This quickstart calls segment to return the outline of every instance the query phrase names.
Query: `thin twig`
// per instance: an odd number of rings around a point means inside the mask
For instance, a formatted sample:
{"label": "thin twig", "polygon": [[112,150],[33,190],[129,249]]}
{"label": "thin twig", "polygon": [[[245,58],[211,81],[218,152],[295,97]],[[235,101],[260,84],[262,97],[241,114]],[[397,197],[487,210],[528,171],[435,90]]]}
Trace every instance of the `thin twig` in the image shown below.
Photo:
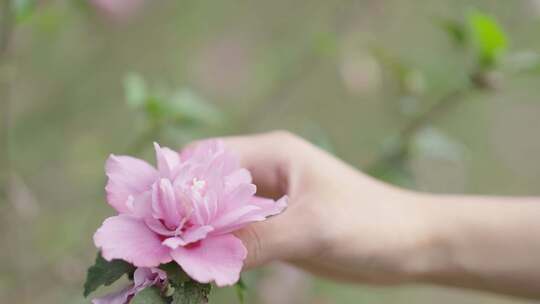
{"label": "thin twig", "polygon": [[[477,90],[488,88],[477,82],[471,81],[469,85],[454,90],[445,95],[431,107],[404,126],[398,133],[396,141],[396,146],[388,153],[384,154],[377,158],[366,167],[366,172],[373,174],[379,172],[381,168],[386,168],[403,161],[407,157],[408,151],[408,146],[411,140],[417,133],[421,129],[445,115],[462,102],[465,96]],[[478,75],[475,73],[471,75]]]}

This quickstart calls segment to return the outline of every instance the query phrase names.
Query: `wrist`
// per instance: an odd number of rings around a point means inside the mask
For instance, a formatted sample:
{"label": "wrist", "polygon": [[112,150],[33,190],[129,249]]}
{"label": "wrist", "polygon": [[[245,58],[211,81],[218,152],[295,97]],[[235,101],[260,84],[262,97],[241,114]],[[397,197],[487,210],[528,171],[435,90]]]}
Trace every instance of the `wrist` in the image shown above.
{"label": "wrist", "polygon": [[448,221],[456,218],[451,213],[450,206],[446,206],[439,204],[437,195],[414,192],[408,192],[405,196],[408,203],[414,210],[411,221],[413,227],[411,241],[401,260],[401,268],[402,276],[406,282],[415,282],[430,283],[437,282],[454,268],[453,246],[454,240]]}

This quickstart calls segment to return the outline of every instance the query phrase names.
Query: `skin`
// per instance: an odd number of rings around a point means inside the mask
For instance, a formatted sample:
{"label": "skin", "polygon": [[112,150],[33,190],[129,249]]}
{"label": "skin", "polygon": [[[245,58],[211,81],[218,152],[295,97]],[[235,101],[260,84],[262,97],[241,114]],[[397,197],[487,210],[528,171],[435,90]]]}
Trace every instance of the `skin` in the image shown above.
{"label": "skin", "polygon": [[252,268],[277,260],[288,262],[320,276],[351,282],[375,284],[429,283],[475,289],[540,299],[540,198],[526,197],[503,197],[446,195],[420,193],[398,188],[373,179],[296,136],[282,131],[258,135],[224,138],[226,146],[240,155],[241,164],[252,172],[259,195],[275,198],[285,195],[289,196],[289,207],[285,212],[266,221],[250,225],[237,233],[249,250],[245,268]]}

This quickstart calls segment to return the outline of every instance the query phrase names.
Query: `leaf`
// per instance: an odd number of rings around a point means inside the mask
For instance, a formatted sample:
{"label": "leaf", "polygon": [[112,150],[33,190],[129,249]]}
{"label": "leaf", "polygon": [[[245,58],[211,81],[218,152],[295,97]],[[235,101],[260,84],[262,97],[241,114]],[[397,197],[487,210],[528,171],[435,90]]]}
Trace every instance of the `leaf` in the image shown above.
{"label": "leaf", "polygon": [[169,302],[161,295],[161,294],[160,290],[154,286],[152,286],[144,289],[135,295],[130,302],[130,304],[165,304]]}
{"label": "leaf", "polygon": [[26,21],[32,14],[35,8],[36,4],[36,0],[11,0],[11,5],[13,12],[15,16],[16,22],[20,23]]}
{"label": "leaf", "polygon": [[432,159],[436,159],[457,162],[463,160],[466,150],[464,146],[436,128],[430,127],[425,127],[417,132],[410,143],[411,147],[411,154]]}
{"label": "leaf", "polygon": [[140,74],[132,72],[126,75],[124,79],[124,92],[127,103],[130,107],[137,108],[142,106],[147,98],[147,89],[146,84],[144,78]]}
{"label": "leaf", "polygon": [[507,49],[507,39],[506,35],[497,21],[492,16],[476,11],[474,11],[468,15],[468,23],[472,42],[478,57],[479,64],[484,68],[490,68],[494,66],[500,56]]}
{"label": "leaf", "polygon": [[168,107],[169,113],[175,115],[177,120],[186,120],[190,122],[199,123],[210,125],[219,123],[222,119],[222,113],[214,106],[206,101],[189,89],[184,88],[179,90],[172,96]]}
{"label": "leaf", "polygon": [[211,285],[207,284],[199,283],[193,280],[183,283],[179,286],[175,286],[175,290],[172,296],[173,300],[172,300],[171,304],[203,304],[208,303],[208,296],[211,290]]}
{"label": "leaf", "polygon": [[179,286],[184,283],[192,279],[182,270],[182,268],[175,262],[168,262],[170,263],[160,265],[160,267],[159,268],[163,270],[167,273],[167,277],[170,283],[174,286]]}
{"label": "leaf", "polygon": [[465,26],[461,23],[457,21],[449,19],[436,19],[435,21],[437,25],[447,33],[450,38],[457,46],[461,46],[465,45],[467,36],[466,30]]}
{"label": "leaf", "polygon": [[87,274],[86,281],[84,285],[84,297],[87,297],[90,293],[94,291],[102,285],[106,286],[110,285],[116,281],[125,274],[128,274],[134,271],[135,267],[126,262],[121,260],[117,260],[107,261],[103,258],[99,252],[98,253],[95,262],[95,264],[88,269]]}
{"label": "leaf", "polygon": [[244,304],[245,300],[245,295],[247,288],[247,287],[241,277],[238,282],[235,284],[235,288],[238,299],[240,304]]}

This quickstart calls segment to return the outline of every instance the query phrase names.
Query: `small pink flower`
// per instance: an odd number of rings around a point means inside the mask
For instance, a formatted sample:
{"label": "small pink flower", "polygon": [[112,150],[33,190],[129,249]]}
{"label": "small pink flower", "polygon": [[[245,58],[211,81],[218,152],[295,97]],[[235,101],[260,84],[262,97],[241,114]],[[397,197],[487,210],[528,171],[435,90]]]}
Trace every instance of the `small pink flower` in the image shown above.
{"label": "small pink flower", "polygon": [[126,20],[135,15],[144,7],[146,0],[89,0],[92,5],[111,19],[121,21]]}
{"label": "small pink flower", "polygon": [[103,297],[93,299],[92,304],[127,304],[137,293],[150,286],[156,286],[161,289],[166,285],[167,278],[166,274],[163,270],[156,268],[137,268],[134,273],[133,278],[133,282],[132,284],[117,292],[109,294]]}
{"label": "small pink flower", "polygon": [[103,257],[108,260],[121,259],[140,267],[155,267],[174,260],[192,278],[202,283],[214,282],[219,286],[232,285],[238,280],[247,251],[242,242],[231,233],[252,222],[261,221],[267,217],[281,213],[286,207],[286,196],[276,201],[255,196],[256,189],[248,170],[240,168],[237,158],[226,150],[221,141],[210,140],[179,153],[155,144],[157,169],[141,160],[127,156],[110,156],[106,164],[108,180],[106,187],[108,203],[120,213],[116,216],[107,218],[94,235],[95,245],[101,249]]}

